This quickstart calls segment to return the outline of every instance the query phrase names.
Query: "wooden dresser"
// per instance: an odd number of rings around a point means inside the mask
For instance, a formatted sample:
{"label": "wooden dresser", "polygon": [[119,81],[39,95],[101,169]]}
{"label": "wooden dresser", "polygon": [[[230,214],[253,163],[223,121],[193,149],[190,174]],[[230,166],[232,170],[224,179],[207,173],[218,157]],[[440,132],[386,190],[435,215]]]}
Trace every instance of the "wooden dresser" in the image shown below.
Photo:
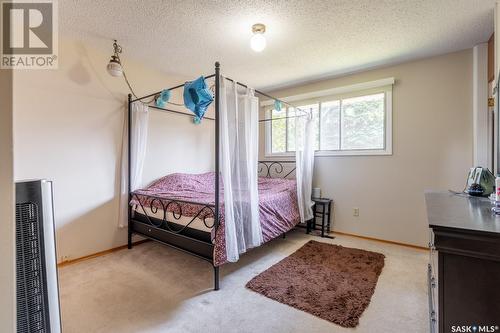
{"label": "wooden dresser", "polygon": [[490,201],[485,198],[470,197],[465,195],[446,192],[429,192],[425,193],[428,219],[430,230],[430,262],[428,268],[428,277],[430,320],[430,332],[446,333],[451,332],[500,332],[500,217],[492,214]]}

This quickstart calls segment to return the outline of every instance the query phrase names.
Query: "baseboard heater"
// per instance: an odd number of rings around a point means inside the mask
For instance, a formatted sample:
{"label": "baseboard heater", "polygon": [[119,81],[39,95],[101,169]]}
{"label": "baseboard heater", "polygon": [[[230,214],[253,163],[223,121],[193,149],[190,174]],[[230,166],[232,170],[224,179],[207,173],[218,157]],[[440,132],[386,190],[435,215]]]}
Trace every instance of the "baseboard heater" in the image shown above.
{"label": "baseboard heater", "polygon": [[17,313],[17,332],[22,333],[38,332],[43,333],[57,333],[61,332],[59,299],[54,226],[53,205],[52,182],[45,180],[37,180],[33,181],[16,182],[16,291]]}

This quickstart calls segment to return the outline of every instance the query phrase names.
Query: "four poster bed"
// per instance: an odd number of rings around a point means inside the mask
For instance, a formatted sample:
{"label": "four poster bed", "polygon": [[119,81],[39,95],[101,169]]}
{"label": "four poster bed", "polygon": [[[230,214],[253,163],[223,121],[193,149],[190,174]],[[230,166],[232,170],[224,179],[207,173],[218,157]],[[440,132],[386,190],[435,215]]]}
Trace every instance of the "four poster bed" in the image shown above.
{"label": "four poster bed", "polygon": [[[215,78],[214,103],[216,117],[203,119],[215,120],[215,171],[199,174],[187,174],[177,173],[168,175],[159,179],[146,188],[133,191],[131,184],[131,171],[128,169],[128,248],[132,249],[132,235],[136,234],[180,250],[210,262],[214,270],[214,289],[219,290],[219,266],[229,261],[226,255],[226,242],[224,198],[224,185],[222,181],[220,160],[221,148],[220,144],[221,128],[219,123],[220,93],[221,75],[218,61],[215,65],[215,73],[204,78]],[[298,204],[295,162],[285,161],[258,161],[258,201],[258,211],[263,243],[284,235],[301,221]],[[159,93],[155,93],[135,99],[129,94],[128,103],[128,166],[132,160],[131,147],[132,103],[154,96]],[[150,105],[151,108],[188,115],[186,113]],[[224,78],[240,86],[247,88],[247,86],[230,79]],[[277,99],[258,91],[254,92],[272,99]],[[272,121],[272,119],[263,119],[258,122]],[[170,89],[182,88],[183,84]],[[244,201],[242,205],[249,205]]]}

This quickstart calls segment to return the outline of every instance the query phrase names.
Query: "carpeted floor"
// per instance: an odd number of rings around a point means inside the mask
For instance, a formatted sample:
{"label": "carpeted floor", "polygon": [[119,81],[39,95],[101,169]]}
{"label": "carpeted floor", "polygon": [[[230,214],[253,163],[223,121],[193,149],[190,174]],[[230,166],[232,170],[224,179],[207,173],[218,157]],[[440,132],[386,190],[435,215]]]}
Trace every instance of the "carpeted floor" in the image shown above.
{"label": "carpeted floor", "polygon": [[379,276],[384,265],[384,255],[369,251],[344,247],[311,240],[298,250],[292,254],[257,276],[247,283],[248,288],[272,299],[345,327],[356,327],[359,323],[359,318],[370,302]]}
{"label": "carpeted floor", "polygon": [[[426,280],[428,253],[424,251],[339,235],[333,240],[305,235],[301,229],[289,234],[286,239],[278,239],[244,255],[238,263],[223,266],[221,270],[221,290],[213,292],[212,268],[207,262],[150,241],[131,250],[123,250],[104,256],[62,267],[59,272],[62,319],[64,333],[81,332],[85,333],[100,332],[201,332],[205,333],[248,332],[298,332],[318,333],[355,332],[380,333],[395,332],[428,332],[428,308]],[[357,328],[345,328],[272,300],[246,288],[245,283],[297,250],[311,239],[318,241],[382,253],[386,256],[385,264],[370,303],[362,315]]]}

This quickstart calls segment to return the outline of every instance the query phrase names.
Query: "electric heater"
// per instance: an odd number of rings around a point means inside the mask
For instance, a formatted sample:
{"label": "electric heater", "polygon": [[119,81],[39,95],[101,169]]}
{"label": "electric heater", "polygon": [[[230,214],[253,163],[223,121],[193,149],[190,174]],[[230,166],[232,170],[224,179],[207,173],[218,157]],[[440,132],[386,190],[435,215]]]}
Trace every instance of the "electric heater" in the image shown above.
{"label": "electric heater", "polygon": [[58,285],[54,227],[52,182],[44,180],[16,182],[16,289],[17,311],[17,332],[24,333],[38,332],[45,333],[57,333],[61,331],[58,290]]}

